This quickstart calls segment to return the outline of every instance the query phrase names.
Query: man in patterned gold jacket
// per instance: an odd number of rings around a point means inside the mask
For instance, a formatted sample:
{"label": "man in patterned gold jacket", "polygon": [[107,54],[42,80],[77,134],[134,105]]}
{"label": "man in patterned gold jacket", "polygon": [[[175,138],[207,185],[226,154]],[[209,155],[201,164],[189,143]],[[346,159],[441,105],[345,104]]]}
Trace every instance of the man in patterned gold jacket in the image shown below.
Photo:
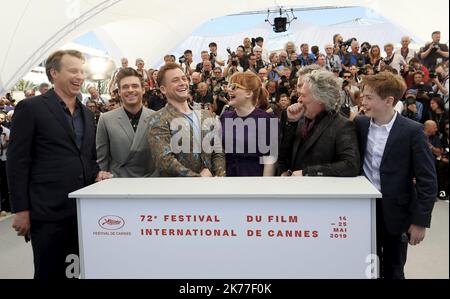
{"label": "man in patterned gold jacket", "polygon": [[189,81],[178,64],[168,63],[159,70],[157,81],[161,91],[167,98],[168,105],[153,115],[149,122],[149,133],[148,140],[151,148],[155,155],[156,166],[161,177],[202,177],[225,176],[225,161],[220,134],[220,123],[206,110],[194,110],[188,105],[189,91]]}

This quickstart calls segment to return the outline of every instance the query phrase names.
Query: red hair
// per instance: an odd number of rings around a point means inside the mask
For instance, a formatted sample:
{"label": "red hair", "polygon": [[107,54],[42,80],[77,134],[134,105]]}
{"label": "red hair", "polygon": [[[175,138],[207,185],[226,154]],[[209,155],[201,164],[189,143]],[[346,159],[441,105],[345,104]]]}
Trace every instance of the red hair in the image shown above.
{"label": "red hair", "polygon": [[267,110],[269,105],[268,99],[269,95],[268,91],[263,87],[260,79],[257,75],[252,72],[243,72],[235,73],[230,79],[230,83],[236,83],[241,85],[253,92],[253,96],[252,101],[253,105],[263,110]]}

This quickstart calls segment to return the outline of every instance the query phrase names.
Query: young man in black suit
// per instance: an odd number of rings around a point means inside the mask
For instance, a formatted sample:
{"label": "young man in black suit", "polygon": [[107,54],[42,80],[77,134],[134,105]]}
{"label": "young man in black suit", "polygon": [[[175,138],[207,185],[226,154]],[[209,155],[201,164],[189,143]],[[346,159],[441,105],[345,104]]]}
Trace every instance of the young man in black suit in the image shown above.
{"label": "young man in black suit", "polygon": [[83,66],[84,62],[83,56],[79,51],[67,50],[54,52],[46,61],[46,71],[50,81],[54,84],[54,88],[43,95],[21,101],[16,108],[12,123],[7,165],[12,208],[15,215],[13,227],[19,235],[31,239],[34,257],[35,279],[50,279],[73,278],[66,275],[66,259],[70,254],[78,255],[77,213],[75,201],[68,198],[68,194],[93,183],[111,177],[110,173],[100,172],[96,160],[94,114],[83,106],[77,97],[84,80]]}
{"label": "young man in black suit", "polygon": [[382,194],[382,198],[377,201],[377,245],[381,268],[381,277],[387,279],[404,279],[404,267],[406,260],[408,243],[415,246],[424,240],[426,228],[430,227],[433,206],[437,196],[437,184],[435,163],[421,124],[406,118],[397,113],[394,108],[406,90],[406,85],[402,77],[388,72],[382,72],[376,75],[366,76],[363,80],[363,105],[366,116],[359,116],[355,118],[360,144],[360,152],[362,156],[363,173]]}

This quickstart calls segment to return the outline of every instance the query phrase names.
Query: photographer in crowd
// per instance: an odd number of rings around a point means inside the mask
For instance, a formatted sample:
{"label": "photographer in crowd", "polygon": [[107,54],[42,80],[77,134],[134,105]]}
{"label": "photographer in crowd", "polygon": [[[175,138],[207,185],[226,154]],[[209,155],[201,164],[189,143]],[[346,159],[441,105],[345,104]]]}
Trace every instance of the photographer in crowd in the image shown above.
{"label": "photographer in crowd", "polygon": [[262,49],[262,53],[261,58],[265,64],[268,62],[269,58],[269,52],[264,46],[264,38],[262,37],[257,37],[255,40],[256,46],[255,44],[255,48],[257,46],[261,48]]}
{"label": "photographer in crowd", "polygon": [[369,52],[369,56],[368,54],[369,60],[366,62],[369,64],[373,67],[374,73],[378,73],[380,70],[380,65],[383,60],[383,59],[381,56],[381,50],[379,46],[378,45],[374,45],[370,48]]}
{"label": "photographer in crowd", "polygon": [[327,70],[333,72],[331,71],[336,70],[339,72],[343,71],[342,70],[342,63],[340,57],[333,52],[333,45],[329,44],[328,43],[325,47],[326,57],[325,66]]}
{"label": "photographer in crowd", "polygon": [[313,53],[309,53],[309,45],[305,43],[303,44],[301,44],[300,47],[301,52],[298,56],[297,58],[299,61],[300,66],[303,67],[314,64],[316,60],[316,58]]}
{"label": "photographer in crowd", "polygon": [[213,96],[211,92],[209,91],[209,87],[207,83],[203,82],[199,83],[197,91],[193,97],[194,107],[197,103],[201,109],[205,109],[207,110],[214,111],[214,109],[212,105],[213,103]]}
{"label": "photographer in crowd", "polygon": [[213,106],[215,115],[221,116],[224,111],[224,109],[229,103],[228,86],[228,82],[224,81],[220,81],[220,83],[215,86],[213,90]]}
{"label": "photographer in crowd", "polygon": [[265,68],[267,64],[266,63],[263,59],[262,56],[263,50],[261,47],[257,46],[256,45],[253,49],[253,53],[255,54],[256,58],[256,66],[255,68],[258,73],[260,69]]}
{"label": "photographer in crowd", "polygon": [[394,45],[390,43],[389,43],[384,46],[385,53],[386,51],[386,56],[383,61],[383,62],[385,66],[389,66],[396,70],[397,74],[401,74],[401,72],[405,67],[407,65],[405,60],[404,59],[401,55],[395,55],[394,50]]}
{"label": "photographer in crowd", "polygon": [[188,78],[190,78],[192,74],[196,69],[196,65],[194,61],[193,60],[193,55],[191,50],[187,50],[183,53],[185,54],[181,57],[180,56],[179,62],[184,73],[186,74]]}
{"label": "photographer in crowd", "polygon": [[425,47],[421,49],[419,56],[422,60],[424,65],[431,71],[435,70],[435,67],[439,64],[443,62],[448,61],[449,57],[449,50],[447,44],[440,44],[441,35],[440,31],[436,31],[432,33],[432,42],[425,45]]}
{"label": "photographer in crowd", "polygon": [[[238,72],[244,72],[244,68],[241,66],[239,57],[238,57],[236,52],[230,52],[232,51],[228,48],[227,50],[229,54],[228,64],[227,65],[224,69],[223,75],[228,82],[232,75],[233,75]],[[240,49],[240,53],[242,53],[242,49]]]}
{"label": "photographer in crowd", "polygon": [[415,73],[418,72],[422,72],[423,74],[423,82],[425,83],[429,83],[429,79],[430,74],[428,69],[422,64],[418,58],[412,58],[409,63],[403,70],[401,74],[405,80],[408,88],[410,88],[415,84],[414,79]]}
{"label": "photographer in crowd", "polygon": [[216,67],[215,66],[215,65],[211,63],[210,58],[210,56],[208,52],[206,51],[201,51],[201,58],[202,62],[198,63],[196,66],[195,71],[201,73],[204,67],[204,63],[206,62],[210,62],[211,67],[212,68]]}
{"label": "photographer in crowd", "polygon": [[416,90],[411,90],[411,89],[406,92],[404,99],[404,109],[402,115],[408,118],[417,122],[421,122],[422,120],[423,111],[424,107],[422,103],[416,100],[417,92]]}
{"label": "photographer in crowd", "polygon": [[401,40],[401,48],[396,51],[395,54],[397,56],[401,56],[406,63],[409,64],[411,60],[412,59],[416,57],[417,57],[417,53],[413,50],[409,48],[410,42],[411,42],[411,38],[408,36],[403,36]]}
{"label": "photographer in crowd", "polygon": [[442,64],[438,64],[435,70],[435,74],[431,75],[430,73],[430,79],[431,81],[434,85],[433,91],[437,94],[441,96],[444,102],[444,105],[448,113],[449,109],[449,70],[448,63],[440,63]]}
{"label": "photographer in crowd", "polygon": [[218,53],[218,48],[216,43],[215,42],[211,42],[208,47],[209,47],[210,51],[210,60],[212,64],[213,65],[222,67],[225,65],[225,61],[222,58]]}
{"label": "photographer in crowd", "polygon": [[360,53],[360,46],[358,41],[354,40],[351,43],[351,52],[348,52],[344,57],[343,64],[343,68],[348,71],[350,71],[350,67],[355,65],[359,68],[364,66],[366,63],[364,55]]}

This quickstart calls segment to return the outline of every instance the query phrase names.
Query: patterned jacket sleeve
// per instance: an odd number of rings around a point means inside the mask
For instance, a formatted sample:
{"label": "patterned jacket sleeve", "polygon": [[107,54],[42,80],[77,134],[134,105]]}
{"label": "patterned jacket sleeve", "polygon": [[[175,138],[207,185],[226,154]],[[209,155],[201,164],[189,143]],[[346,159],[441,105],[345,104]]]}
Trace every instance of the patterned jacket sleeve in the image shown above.
{"label": "patterned jacket sleeve", "polygon": [[201,175],[193,171],[181,164],[177,159],[171,148],[171,135],[170,126],[167,121],[159,119],[153,119],[150,124],[150,129],[149,131],[148,140],[150,147],[154,153],[156,166],[162,176],[177,177],[198,177]]}

